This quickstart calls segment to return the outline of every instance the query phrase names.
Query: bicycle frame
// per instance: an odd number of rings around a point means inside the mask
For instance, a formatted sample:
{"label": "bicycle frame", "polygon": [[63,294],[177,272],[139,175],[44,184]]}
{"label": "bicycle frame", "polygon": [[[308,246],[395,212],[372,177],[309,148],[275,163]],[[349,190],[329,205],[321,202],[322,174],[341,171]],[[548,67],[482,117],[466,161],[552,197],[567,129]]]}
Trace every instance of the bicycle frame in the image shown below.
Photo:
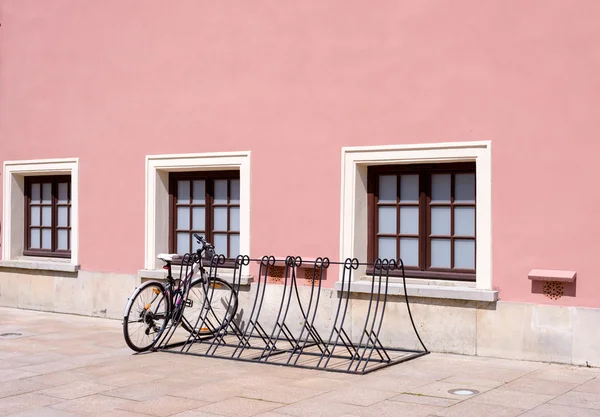
{"label": "bicycle frame", "polygon": [[[193,277],[201,271],[200,278],[203,282],[205,273],[202,263],[202,257],[198,254],[186,255],[187,256],[193,256],[198,258],[193,260],[191,271],[186,271],[185,277],[183,279],[175,280],[172,275],[172,262],[167,261],[165,266],[163,268],[167,270],[167,283],[165,286],[165,291],[170,299],[172,307],[179,307],[186,295],[193,280]],[[178,294],[182,297],[177,298]]]}

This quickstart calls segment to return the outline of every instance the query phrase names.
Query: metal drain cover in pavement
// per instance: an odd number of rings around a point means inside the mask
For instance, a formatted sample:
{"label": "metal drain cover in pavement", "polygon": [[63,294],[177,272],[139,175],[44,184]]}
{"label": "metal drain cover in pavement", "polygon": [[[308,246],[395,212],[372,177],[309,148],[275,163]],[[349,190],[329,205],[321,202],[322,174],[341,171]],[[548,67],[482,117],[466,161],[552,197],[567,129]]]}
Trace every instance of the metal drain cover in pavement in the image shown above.
{"label": "metal drain cover in pavement", "polygon": [[480,393],[476,390],[469,389],[463,388],[459,388],[461,389],[457,389],[449,390],[448,393],[455,395],[465,396],[477,394]]}

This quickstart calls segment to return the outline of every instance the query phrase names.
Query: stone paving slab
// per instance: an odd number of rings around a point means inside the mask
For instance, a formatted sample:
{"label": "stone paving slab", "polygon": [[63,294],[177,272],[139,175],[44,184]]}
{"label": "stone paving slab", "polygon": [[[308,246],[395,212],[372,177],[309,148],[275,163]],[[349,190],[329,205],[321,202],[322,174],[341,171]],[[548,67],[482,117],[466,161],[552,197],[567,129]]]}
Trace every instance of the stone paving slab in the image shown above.
{"label": "stone paving slab", "polygon": [[600,417],[600,410],[595,410],[577,407],[571,407],[547,404],[544,404],[519,416],[521,417]]}
{"label": "stone paving slab", "polygon": [[598,394],[599,398],[600,396],[600,378],[598,378],[591,381],[585,383],[575,388],[574,391],[576,391],[592,393]]}
{"label": "stone paving slab", "polygon": [[466,416],[489,417],[515,417],[522,414],[527,410],[512,407],[488,404],[471,401],[464,401],[460,403],[436,412],[434,415],[441,417],[461,417]]}
{"label": "stone paving slab", "polygon": [[[435,353],[363,376],[232,361],[166,353],[133,354],[123,342],[121,321],[7,308],[0,308],[0,333],[20,333],[0,338],[0,416],[35,416],[62,417],[85,416],[166,416],[189,417],[242,416],[282,417],[297,416],[377,416],[428,416],[451,417],[457,416],[600,417],[600,369],[491,358],[473,357]],[[475,389],[480,393],[470,396],[458,396],[447,391],[457,388]]]}

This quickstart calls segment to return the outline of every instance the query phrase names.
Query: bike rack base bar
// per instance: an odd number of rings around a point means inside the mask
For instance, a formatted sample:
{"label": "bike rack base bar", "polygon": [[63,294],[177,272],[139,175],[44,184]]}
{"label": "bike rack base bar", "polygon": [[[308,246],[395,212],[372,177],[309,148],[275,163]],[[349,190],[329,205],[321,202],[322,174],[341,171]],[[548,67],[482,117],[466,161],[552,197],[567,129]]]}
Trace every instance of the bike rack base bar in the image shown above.
{"label": "bike rack base bar", "polygon": [[[259,362],[270,365],[292,367],[315,370],[324,370],[330,372],[364,375],[380,369],[384,368],[405,362],[430,354],[429,350],[428,352],[419,351],[391,361],[390,362],[380,363],[374,366],[370,366],[364,371],[355,372],[344,369],[341,369],[329,366],[326,368],[319,368],[312,366],[300,364],[290,364],[273,361],[265,362]],[[228,356],[212,355],[208,355],[190,352],[183,352],[176,350],[166,350],[164,352],[182,355],[188,355],[200,357],[209,357],[218,359],[229,360],[252,363],[257,363],[257,360],[242,358],[232,358]],[[408,351],[403,351],[398,349],[398,351],[406,352]]]}

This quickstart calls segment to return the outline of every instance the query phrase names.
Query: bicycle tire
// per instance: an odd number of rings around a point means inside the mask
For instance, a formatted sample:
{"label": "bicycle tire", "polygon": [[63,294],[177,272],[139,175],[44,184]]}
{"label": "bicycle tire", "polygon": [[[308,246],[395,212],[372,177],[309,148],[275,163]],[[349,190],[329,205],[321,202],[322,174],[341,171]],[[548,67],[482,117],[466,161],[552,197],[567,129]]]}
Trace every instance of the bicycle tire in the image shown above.
{"label": "bicycle tire", "polygon": [[[123,332],[126,344],[134,351],[139,352],[143,352],[148,350],[153,347],[157,340],[159,340],[169,320],[171,311],[170,300],[165,291],[164,285],[159,282],[153,281],[148,281],[139,286],[132,294],[125,308],[123,324]],[[134,324],[139,324],[139,326],[134,326]]]}
{"label": "bicycle tire", "polygon": [[[237,295],[231,284],[219,278],[210,278],[207,286],[202,279],[198,279],[191,284],[188,296],[188,306],[186,306],[183,313],[184,319],[181,323],[182,327],[187,331],[197,337],[209,337],[227,327],[227,326],[236,315],[238,304],[238,300]],[[208,296],[206,303],[203,300]],[[195,327],[200,327],[200,329],[195,329]]]}

